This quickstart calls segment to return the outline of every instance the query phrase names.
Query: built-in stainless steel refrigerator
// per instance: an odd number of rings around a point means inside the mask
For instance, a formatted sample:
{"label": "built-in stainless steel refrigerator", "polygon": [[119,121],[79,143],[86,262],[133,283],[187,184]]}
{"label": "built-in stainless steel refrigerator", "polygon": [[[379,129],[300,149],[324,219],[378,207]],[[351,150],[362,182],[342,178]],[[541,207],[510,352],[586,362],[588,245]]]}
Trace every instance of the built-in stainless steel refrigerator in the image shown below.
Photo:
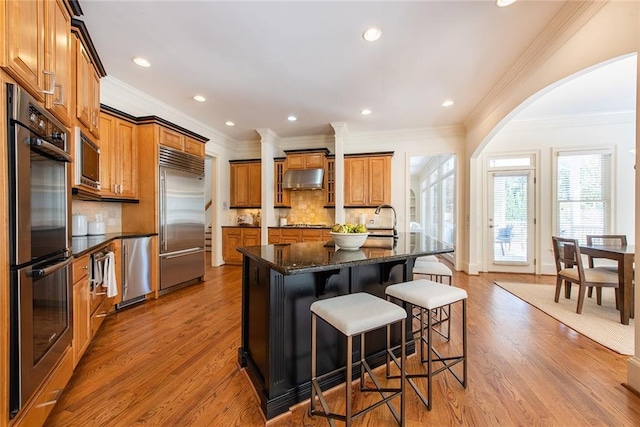
{"label": "built-in stainless steel refrigerator", "polygon": [[205,255],[204,162],[202,158],[164,147],[159,148],[159,241],[160,291],[167,290],[171,287],[196,280],[202,280],[204,275]]}

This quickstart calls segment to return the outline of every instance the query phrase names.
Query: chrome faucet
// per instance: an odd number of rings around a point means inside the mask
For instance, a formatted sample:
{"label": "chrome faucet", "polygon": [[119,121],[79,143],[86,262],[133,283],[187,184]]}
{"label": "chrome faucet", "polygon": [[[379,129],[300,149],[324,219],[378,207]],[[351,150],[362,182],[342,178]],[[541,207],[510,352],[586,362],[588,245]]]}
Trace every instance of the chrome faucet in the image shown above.
{"label": "chrome faucet", "polygon": [[393,236],[394,240],[398,240],[397,223],[397,215],[395,210],[392,205],[384,204],[383,204],[378,206],[375,210],[375,214],[378,215],[380,212],[382,208],[388,208],[392,210],[393,212]]}

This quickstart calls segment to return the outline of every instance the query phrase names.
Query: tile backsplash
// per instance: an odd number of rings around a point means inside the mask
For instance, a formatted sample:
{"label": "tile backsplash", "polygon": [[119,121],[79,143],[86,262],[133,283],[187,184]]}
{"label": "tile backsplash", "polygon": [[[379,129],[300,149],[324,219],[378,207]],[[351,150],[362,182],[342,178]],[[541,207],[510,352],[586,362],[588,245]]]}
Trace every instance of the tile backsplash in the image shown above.
{"label": "tile backsplash", "polygon": [[333,209],[328,209],[324,207],[325,203],[325,191],[291,191],[290,197],[291,209],[280,209],[280,217],[286,217],[289,224],[303,223],[332,225],[334,220],[334,214]]}
{"label": "tile backsplash", "polygon": [[97,214],[102,214],[102,219],[106,225],[106,233],[114,233],[121,232],[122,228],[122,211],[120,203],[89,201],[73,200],[72,203],[72,213],[74,214],[78,213],[86,215],[88,221],[95,221]]}

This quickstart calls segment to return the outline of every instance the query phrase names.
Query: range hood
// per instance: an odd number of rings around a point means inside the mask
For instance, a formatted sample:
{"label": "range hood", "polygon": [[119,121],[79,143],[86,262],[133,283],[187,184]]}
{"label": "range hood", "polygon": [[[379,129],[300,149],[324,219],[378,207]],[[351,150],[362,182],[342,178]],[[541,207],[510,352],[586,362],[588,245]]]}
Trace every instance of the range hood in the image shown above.
{"label": "range hood", "polygon": [[323,188],[323,181],[324,169],[320,168],[316,169],[287,170],[284,175],[282,185],[283,189],[298,190],[317,190]]}

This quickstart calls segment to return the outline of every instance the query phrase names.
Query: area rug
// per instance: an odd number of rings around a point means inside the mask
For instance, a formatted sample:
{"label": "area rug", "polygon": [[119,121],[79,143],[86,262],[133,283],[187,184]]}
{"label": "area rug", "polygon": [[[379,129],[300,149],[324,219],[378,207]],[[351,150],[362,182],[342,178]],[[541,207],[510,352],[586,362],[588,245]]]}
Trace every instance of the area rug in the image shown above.
{"label": "area rug", "polygon": [[582,314],[576,314],[576,308],[578,291],[577,287],[573,287],[571,299],[564,298],[564,286],[558,303],[554,302],[555,285],[503,282],[494,282],[499,286],[528,303],[563,323],[569,327],[612,350],[624,355],[634,355],[634,319],[630,319],[630,325],[621,325],[619,312],[615,308],[615,301],[613,289],[603,289],[602,306],[597,306],[595,299],[595,292],[593,298],[585,298]]}

